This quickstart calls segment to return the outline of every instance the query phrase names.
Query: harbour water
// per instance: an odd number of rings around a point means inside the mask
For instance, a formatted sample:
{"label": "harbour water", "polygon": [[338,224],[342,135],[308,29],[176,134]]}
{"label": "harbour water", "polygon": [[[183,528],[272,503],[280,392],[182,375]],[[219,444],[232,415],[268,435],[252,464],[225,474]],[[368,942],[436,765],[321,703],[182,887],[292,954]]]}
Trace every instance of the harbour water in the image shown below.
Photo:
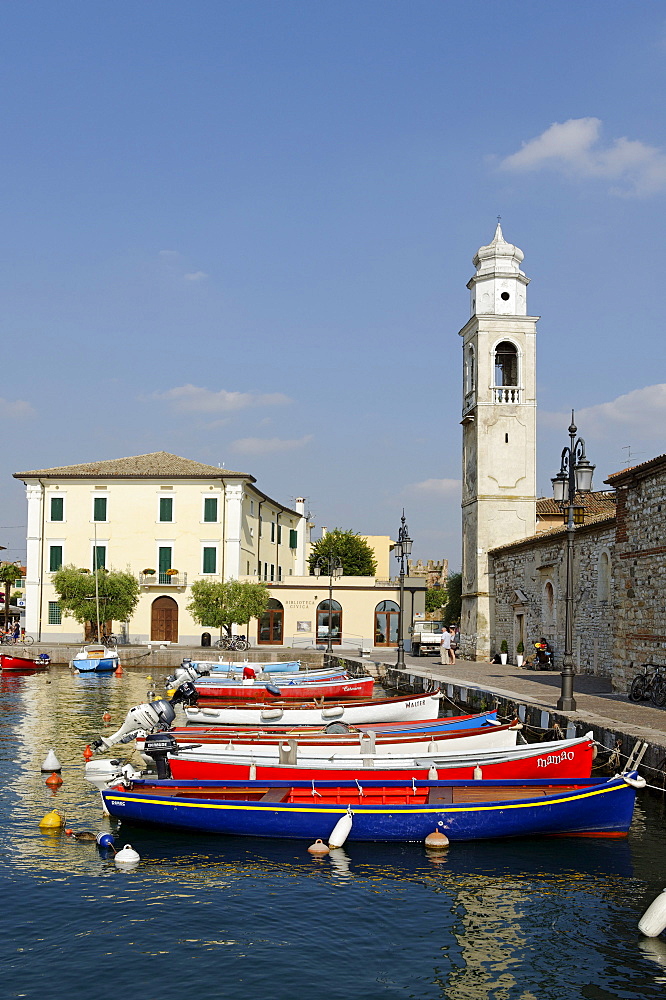
{"label": "harbour water", "polygon": [[[648,943],[637,931],[636,923],[649,902],[666,886],[666,814],[662,799],[640,796],[630,837],[620,840],[570,838],[453,844],[444,856],[429,855],[422,845],[351,844],[322,860],[312,859],[301,842],[206,837],[120,827],[117,844],[131,843],[143,860],[134,872],[121,871],[92,844],[40,833],[38,820],[54,806],[65,814],[69,828],[96,831],[113,828],[102,816],[98,791],[83,778],[82,749],[104,729],[102,715],[108,708],[117,729],[129,707],[146,699],[148,688],[161,689],[159,671],[148,681],[149,667],[126,670],[123,676],[78,676],[62,666],[36,676],[0,676],[0,836],[2,845],[0,943],[3,996],[8,998],[97,1000],[109,995],[155,1000],[234,998],[253,1000],[416,998],[423,1000],[539,1000],[663,998],[666,987],[666,936]],[[64,784],[53,796],[39,767],[51,747],[62,761]]]}

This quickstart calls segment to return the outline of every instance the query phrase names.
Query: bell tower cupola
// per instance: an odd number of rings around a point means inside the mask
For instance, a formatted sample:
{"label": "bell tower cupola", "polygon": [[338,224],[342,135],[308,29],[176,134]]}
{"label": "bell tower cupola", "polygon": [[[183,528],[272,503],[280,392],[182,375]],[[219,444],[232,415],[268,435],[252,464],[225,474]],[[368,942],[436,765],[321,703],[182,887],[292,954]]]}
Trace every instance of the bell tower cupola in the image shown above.
{"label": "bell tower cupola", "polygon": [[499,221],[491,243],[479,249],[472,259],[476,272],[467,284],[471,294],[471,317],[461,331],[463,352],[463,474],[462,503],[463,523],[461,652],[468,658],[486,660],[494,645],[494,584],[488,556],[489,550],[533,535],[536,530],[536,325],[538,318],[527,315],[527,287],[529,280],[521,269],[524,253],[517,247],[505,241]]}

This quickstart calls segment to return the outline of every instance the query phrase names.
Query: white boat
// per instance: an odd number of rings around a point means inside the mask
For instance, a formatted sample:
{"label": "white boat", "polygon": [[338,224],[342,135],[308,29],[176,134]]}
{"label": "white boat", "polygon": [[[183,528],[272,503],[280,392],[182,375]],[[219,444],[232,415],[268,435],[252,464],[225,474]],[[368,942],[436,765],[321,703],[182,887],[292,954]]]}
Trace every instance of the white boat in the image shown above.
{"label": "white boat", "polygon": [[268,724],[284,726],[325,725],[333,721],[343,721],[348,724],[434,720],[438,717],[441,692],[437,691],[430,694],[344,703],[339,704],[314,706],[310,704],[306,707],[261,704],[241,705],[217,709],[211,708],[189,707],[184,710],[188,722],[205,725],[218,724],[257,727]]}
{"label": "white boat", "polygon": [[[277,685],[281,685],[299,682],[305,683],[322,680],[344,679],[349,676],[343,668],[324,668],[316,670],[296,670],[292,672],[263,672],[260,664],[247,663],[231,665],[231,669],[216,668],[210,674],[197,677],[195,682],[202,687],[217,685],[221,678],[232,678],[237,680],[241,677],[246,666],[250,667],[259,679],[271,680]],[[201,672],[204,668],[201,660],[192,664]]]}
{"label": "white boat", "polygon": [[[481,729],[432,734],[398,736],[389,734],[376,734],[371,731],[331,737],[305,737],[294,740],[270,736],[231,738],[225,741],[201,742],[195,749],[178,749],[179,760],[220,762],[263,763],[298,762],[300,766],[313,766],[323,759],[331,761],[373,755],[377,753],[414,757],[424,754],[440,754],[468,750],[473,753],[491,749],[507,749],[516,746],[519,730],[515,725],[489,726]],[[137,748],[141,751],[144,739],[138,737]],[[194,737],[192,743],[200,742]]]}
{"label": "white boat", "polygon": [[116,649],[109,649],[102,644],[85,645],[70,661],[70,666],[81,672],[109,673],[115,671],[119,664],[119,657]]}
{"label": "white boat", "polygon": [[247,666],[251,667],[258,673],[270,673],[277,672],[298,673],[301,669],[301,660],[281,661],[264,661],[260,662],[242,661],[225,661],[221,656],[218,661],[206,660],[195,660],[191,662],[199,671],[203,670],[240,672]]}

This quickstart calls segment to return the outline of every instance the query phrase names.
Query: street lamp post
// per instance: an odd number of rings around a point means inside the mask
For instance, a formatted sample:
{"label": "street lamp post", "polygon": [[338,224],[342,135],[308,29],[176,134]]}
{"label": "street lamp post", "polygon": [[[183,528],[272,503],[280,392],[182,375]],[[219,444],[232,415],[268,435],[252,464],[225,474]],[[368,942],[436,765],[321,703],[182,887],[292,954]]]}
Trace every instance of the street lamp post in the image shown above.
{"label": "street lamp post", "polygon": [[404,631],[403,627],[404,599],[405,559],[411,555],[412,547],[412,540],[409,536],[408,527],[406,523],[404,509],[403,510],[397,543],[394,547],[394,555],[400,560],[400,568],[399,579],[400,583],[399,600],[399,622],[398,645],[396,666],[404,669]]}
{"label": "street lamp post", "polygon": [[562,450],[560,471],[552,480],[554,498],[564,512],[567,531],[565,608],[565,645],[561,675],[561,694],[556,706],[560,711],[575,711],[576,704],[573,694],[573,560],[575,528],[584,521],[584,507],[575,505],[576,493],[587,493],[591,491],[593,474],[595,467],[589,463],[585,453],[585,441],[577,436],[577,428],[574,422],[574,411],[572,410],[571,424],[568,429],[571,443]]}
{"label": "street lamp post", "polygon": [[341,559],[333,553],[326,556],[319,556],[313,567],[314,574],[318,579],[322,573],[329,576],[329,603],[327,649],[327,653],[332,654],[332,618],[333,612],[332,605],[333,579],[341,577],[343,572],[343,565]]}

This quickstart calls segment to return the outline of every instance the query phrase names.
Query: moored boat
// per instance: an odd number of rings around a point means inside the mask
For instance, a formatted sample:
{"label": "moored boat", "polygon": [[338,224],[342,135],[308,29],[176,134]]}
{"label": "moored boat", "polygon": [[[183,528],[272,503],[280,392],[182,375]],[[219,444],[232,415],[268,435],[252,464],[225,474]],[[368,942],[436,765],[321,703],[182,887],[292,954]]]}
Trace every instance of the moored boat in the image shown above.
{"label": "moored boat", "polygon": [[258,727],[268,724],[287,726],[315,725],[322,726],[337,720],[350,724],[410,721],[437,719],[442,692],[436,691],[430,694],[415,696],[411,695],[395,698],[354,700],[337,705],[318,705],[313,702],[311,694],[300,706],[272,702],[263,704],[242,704],[220,708],[188,707],[184,711],[188,722],[206,725],[246,725]]}
{"label": "moored boat", "polygon": [[202,779],[218,781],[253,779],[259,781],[335,780],[346,781],[362,780],[370,775],[373,780],[401,780],[437,778],[448,780],[478,780],[552,778],[585,779],[591,775],[595,745],[591,734],[555,744],[529,744],[499,749],[456,750],[441,752],[424,751],[417,756],[378,752],[372,755],[348,755],[323,759],[299,758],[295,764],[258,762],[251,757],[242,760],[229,760],[223,756],[206,759],[179,752],[168,757],[171,773],[174,779]]}
{"label": "moored boat", "polygon": [[83,647],[70,661],[70,666],[81,672],[88,672],[107,673],[112,672],[119,666],[119,658],[116,650],[107,648],[100,644],[91,644]]}
{"label": "moored boat", "polygon": [[598,779],[530,781],[412,781],[296,782],[219,782],[130,779],[100,793],[110,815],[128,822],[227,835],[314,840],[328,840],[337,822],[347,815],[351,820],[349,841],[421,841],[436,829],[452,841],[544,835],[568,835],[618,837],[626,835],[632,818],[637,786],[646,784],[635,771],[600,783]]}
{"label": "moored boat", "polygon": [[200,697],[223,699],[263,700],[270,694],[283,699],[303,699],[324,698],[347,699],[369,698],[372,694],[374,680],[372,676],[363,676],[358,678],[347,678],[304,683],[293,680],[283,684],[271,684],[267,687],[266,682],[256,679],[243,682],[232,679],[218,678],[212,684],[213,678],[199,678],[193,683]]}
{"label": "moored boat", "polygon": [[36,659],[23,657],[7,654],[0,654],[0,666],[3,671],[32,672],[38,670],[44,669],[50,665],[50,657],[46,654],[42,654]]}

